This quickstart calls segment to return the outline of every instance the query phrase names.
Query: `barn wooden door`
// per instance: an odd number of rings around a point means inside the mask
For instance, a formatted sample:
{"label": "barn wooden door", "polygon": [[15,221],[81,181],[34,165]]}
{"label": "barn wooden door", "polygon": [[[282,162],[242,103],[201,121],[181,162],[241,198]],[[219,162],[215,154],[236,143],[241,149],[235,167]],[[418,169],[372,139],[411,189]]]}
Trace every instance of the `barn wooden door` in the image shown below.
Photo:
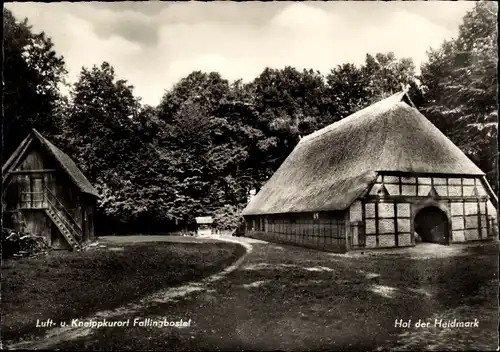
{"label": "barn wooden door", "polygon": [[414,220],[415,231],[421,238],[423,242],[427,242],[443,244],[449,244],[449,222],[445,213],[437,207],[432,206],[423,209],[419,211]]}

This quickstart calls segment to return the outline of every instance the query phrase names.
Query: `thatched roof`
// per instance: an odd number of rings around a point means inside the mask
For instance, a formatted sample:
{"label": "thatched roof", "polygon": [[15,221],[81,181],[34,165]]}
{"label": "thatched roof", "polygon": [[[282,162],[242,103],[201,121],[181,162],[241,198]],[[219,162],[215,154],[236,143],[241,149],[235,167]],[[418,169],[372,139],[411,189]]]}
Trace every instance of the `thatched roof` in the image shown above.
{"label": "thatched roof", "polygon": [[407,97],[404,91],[376,103],[301,139],[295,148],[275,173],[244,209],[243,215],[320,211],[345,210],[357,198],[362,194],[375,179],[377,171],[387,171],[481,175],[485,175],[465,154],[417,110],[406,103]]}
{"label": "thatched roof", "polygon": [[2,168],[3,180],[5,181],[10,173],[22,156],[28,149],[32,142],[36,139],[40,144],[56,161],[80,190],[80,191],[94,196],[98,196],[98,193],[88,180],[69,156],[63,152],[40,134],[39,132],[33,129],[31,134],[23,140],[23,141],[6,162]]}

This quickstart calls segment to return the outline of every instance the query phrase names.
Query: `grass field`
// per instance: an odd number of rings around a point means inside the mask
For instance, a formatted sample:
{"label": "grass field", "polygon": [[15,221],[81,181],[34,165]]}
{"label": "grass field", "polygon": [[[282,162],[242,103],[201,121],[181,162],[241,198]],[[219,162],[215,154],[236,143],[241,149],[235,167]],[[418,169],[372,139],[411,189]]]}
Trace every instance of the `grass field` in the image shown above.
{"label": "grass field", "polygon": [[45,329],[35,328],[37,318],[41,321],[48,319],[63,320],[84,317],[94,312],[118,307],[164,288],[178,285],[189,280],[196,280],[220,271],[234,261],[244,253],[244,248],[236,244],[219,242],[207,243],[177,243],[159,242],[152,244],[146,238],[131,244],[126,238],[121,238],[118,243],[113,243],[113,250],[103,250],[74,253],[66,252],[51,252],[48,256],[15,260],[7,260],[2,263],[2,339],[4,343],[43,334]]}
{"label": "grass field", "polygon": [[[186,329],[149,327],[111,328],[97,330],[90,336],[62,343],[55,347],[59,349],[117,350],[290,350],[294,351],[313,350],[489,350],[496,348],[498,320],[498,248],[493,245],[453,248],[432,254],[418,255],[416,251],[389,252],[375,255],[337,255],[302,248],[264,243],[254,245],[254,250],[244,261],[243,265],[224,279],[210,285],[203,291],[193,293],[181,301],[166,303],[140,313],[144,317],[192,320],[191,326]],[[430,321],[437,319],[475,320],[480,321],[480,328],[443,329],[439,328],[420,329],[395,327],[395,320]],[[124,316],[116,320],[135,317]]]}

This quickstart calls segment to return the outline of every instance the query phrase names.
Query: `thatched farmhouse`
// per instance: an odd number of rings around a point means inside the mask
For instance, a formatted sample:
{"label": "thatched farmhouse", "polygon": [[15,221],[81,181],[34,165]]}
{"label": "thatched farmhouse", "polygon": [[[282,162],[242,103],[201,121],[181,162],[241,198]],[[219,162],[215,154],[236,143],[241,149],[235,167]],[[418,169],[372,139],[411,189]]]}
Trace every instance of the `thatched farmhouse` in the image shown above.
{"label": "thatched farmhouse", "polygon": [[340,252],[358,249],[413,246],[421,241],[446,244],[490,239],[496,235],[497,200],[481,170],[455,145],[414,107],[404,91],[374,104],[303,138],[275,173],[249,203],[242,213],[246,223],[246,236],[272,241],[294,244]]}
{"label": "thatched farmhouse", "polygon": [[54,249],[78,249],[84,243],[94,239],[94,226],[93,222],[97,192],[71,159],[34,129],[31,134],[25,139],[6,162],[2,168],[3,180],[2,208],[4,216],[4,226],[19,231],[44,236]]}

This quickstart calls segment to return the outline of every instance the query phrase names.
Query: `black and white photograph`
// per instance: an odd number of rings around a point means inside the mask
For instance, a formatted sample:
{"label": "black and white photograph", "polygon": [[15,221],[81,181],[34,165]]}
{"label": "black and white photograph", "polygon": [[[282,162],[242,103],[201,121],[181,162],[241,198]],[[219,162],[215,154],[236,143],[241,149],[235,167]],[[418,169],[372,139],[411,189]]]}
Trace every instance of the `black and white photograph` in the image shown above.
{"label": "black and white photograph", "polygon": [[493,351],[499,349],[498,100],[498,4],[494,1],[84,1],[80,2],[8,2],[3,5],[2,78],[2,134],[1,349],[10,350],[116,351]]}

